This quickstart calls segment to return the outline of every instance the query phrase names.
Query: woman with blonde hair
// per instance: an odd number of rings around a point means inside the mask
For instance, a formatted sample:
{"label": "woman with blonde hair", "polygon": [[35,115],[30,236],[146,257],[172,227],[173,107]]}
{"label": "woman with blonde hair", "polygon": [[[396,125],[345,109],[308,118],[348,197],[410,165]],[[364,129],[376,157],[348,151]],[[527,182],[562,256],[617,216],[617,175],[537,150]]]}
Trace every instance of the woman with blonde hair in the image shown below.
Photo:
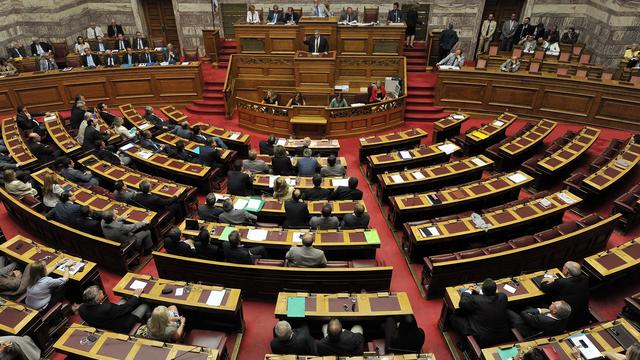
{"label": "woman with blonde hair", "polygon": [[147,322],[147,332],[146,337],[152,339],[167,342],[179,342],[182,338],[184,334],[184,329],[186,321],[185,317],[180,316],[177,309],[174,305],[168,307],[164,306],[156,306]]}
{"label": "woman with blonde hair", "polygon": [[47,276],[47,271],[45,263],[41,261],[33,263],[29,270],[29,278],[25,301],[25,304],[30,307],[39,310],[43,310],[56,303],[62,298],[61,287],[69,280],[69,271],[68,267],[65,268],[65,272],[62,278],[54,278]]}
{"label": "woman with blonde hair", "polygon": [[17,179],[15,171],[10,169],[4,171],[3,177],[6,191],[17,197],[29,195],[36,196],[37,194],[37,190],[33,188],[31,184],[22,181]]}
{"label": "woman with blonde hair", "polygon": [[122,140],[129,140],[133,139],[135,135],[131,133],[129,129],[128,129],[123,125],[124,123],[122,118],[120,117],[115,117],[112,124],[112,127],[115,133],[120,136]]}
{"label": "woman with blonde hair", "polygon": [[275,179],[274,185],[273,198],[282,202],[291,199],[294,188],[291,185],[290,187],[284,177],[279,177]]}
{"label": "woman with blonde hair", "polygon": [[60,200],[60,195],[64,192],[64,188],[60,184],[58,176],[54,173],[50,172],[50,173],[45,174],[42,188],[43,198],[43,203],[45,207],[49,208],[53,208]]}

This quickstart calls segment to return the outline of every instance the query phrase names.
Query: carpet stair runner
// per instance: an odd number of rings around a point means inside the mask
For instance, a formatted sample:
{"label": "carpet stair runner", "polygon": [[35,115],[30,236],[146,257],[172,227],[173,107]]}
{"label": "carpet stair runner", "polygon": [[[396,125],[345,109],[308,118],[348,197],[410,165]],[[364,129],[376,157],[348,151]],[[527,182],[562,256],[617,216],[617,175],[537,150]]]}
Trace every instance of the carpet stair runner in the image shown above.
{"label": "carpet stair runner", "polygon": [[203,88],[203,99],[199,100],[195,100],[190,104],[186,105],[185,108],[189,113],[196,115],[204,115],[220,117],[220,119],[224,119],[225,111],[223,90],[226,73],[226,67],[217,69],[208,64],[203,64],[202,68],[204,85]]}
{"label": "carpet stair runner", "polygon": [[404,46],[404,54],[407,60],[407,72],[424,72],[427,64],[426,57],[426,46],[425,42],[414,42],[414,48]]}
{"label": "carpet stair runner", "polygon": [[231,55],[236,53],[236,45],[237,45],[235,40],[226,40],[226,38],[223,42],[222,49],[220,50],[218,67],[226,69],[228,65]]}
{"label": "carpet stair runner", "polygon": [[408,91],[408,95],[406,100],[405,119],[411,121],[434,121],[439,119],[448,115],[449,113],[444,112],[442,107],[434,105],[435,93],[435,88],[437,77],[436,73],[426,73],[423,65],[423,69],[420,73],[416,72],[412,72],[408,74],[408,81],[407,85]]}

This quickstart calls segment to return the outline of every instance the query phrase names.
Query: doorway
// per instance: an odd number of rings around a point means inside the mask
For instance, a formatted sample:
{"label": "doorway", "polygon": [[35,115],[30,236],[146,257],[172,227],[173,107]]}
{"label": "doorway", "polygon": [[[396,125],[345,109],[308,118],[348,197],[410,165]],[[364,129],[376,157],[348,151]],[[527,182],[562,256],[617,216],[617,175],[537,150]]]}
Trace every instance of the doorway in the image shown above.
{"label": "doorway", "polygon": [[496,41],[500,39],[500,32],[502,24],[505,20],[509,20],[512,13],[516,13],[516,19],[520,19],[526,0],[486,0],[480,24],[477,33],[476,45],[478,43],[480,36],[481,23],[487,18],[489,14],[494,14],[494,17],[497,23],[497,28],[493,40]]}
{"label": "doorway", "polygon": [[179,40],[172,0],[141,0],[143,10],[147,27],[149,33],[148,36],[150,44],[152,44],[154,39],[162,39],[165,46],[169,43],[173,44],[175,48],[180,48]]}
{"label": "doorway", "polygon": [[416,10],[418,14],[418,23],[416,26],[416,32],[415,37],[416,41],[425,41],[427,37],[427,28],[429,20],[430,6],[429,4],[402,4],[401,10],[405,12],[412,8]]}
{"label": "doorway", "polygon": [[[241,20],[246,19],[247,10],[247,6],[245,3],[239,4],[221,3],[220,6],[221,13],[221,17],[223,24],[224,37],[227,39],[234,39],[235,33],[234,24]],[[259,11],[262,9],[256,9]],[[261,18],[261,20],[265,20]]]}

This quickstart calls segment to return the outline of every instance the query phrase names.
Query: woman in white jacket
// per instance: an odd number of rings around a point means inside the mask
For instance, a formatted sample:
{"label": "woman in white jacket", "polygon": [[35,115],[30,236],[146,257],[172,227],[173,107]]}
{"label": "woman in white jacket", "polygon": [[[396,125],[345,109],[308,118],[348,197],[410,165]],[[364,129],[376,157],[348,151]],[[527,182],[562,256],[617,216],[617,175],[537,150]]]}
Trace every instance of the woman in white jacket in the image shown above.
{"label": "woman in white jacket", "polygon": [[130,140],[134,138],[135,134],[132,134],[129,129],[126,128],[123,124],[123,119],[120,117],[115,117],[113,122],[112,127],[115,133],[119,135],[123,140]]}

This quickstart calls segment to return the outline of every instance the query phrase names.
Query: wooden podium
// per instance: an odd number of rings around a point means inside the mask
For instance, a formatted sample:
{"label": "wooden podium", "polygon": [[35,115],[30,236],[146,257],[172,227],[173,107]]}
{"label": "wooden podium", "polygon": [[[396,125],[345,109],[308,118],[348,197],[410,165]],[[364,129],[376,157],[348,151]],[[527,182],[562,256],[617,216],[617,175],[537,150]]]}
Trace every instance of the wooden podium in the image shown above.
{"label": "wooden podium", "polygon": [[329,50],[337,50],[337,17],[326,17],[302,16],[298,23],[300,29],[299,34],[299,49],[305,49],[308,47],[303,43],[307,38],[313,37],[316,30],[320,32],[320,35],[326,38],[328,42]]}
{"label": "wooden podium", "polygon": [[294,67],[295,71],[296,87],[314,87],[329,88],[333,89],[335,85],[335,77],[336,55],[336,51],[331,51],[324,53],[315,54],[304,51],[297,51],[294,57]]}

